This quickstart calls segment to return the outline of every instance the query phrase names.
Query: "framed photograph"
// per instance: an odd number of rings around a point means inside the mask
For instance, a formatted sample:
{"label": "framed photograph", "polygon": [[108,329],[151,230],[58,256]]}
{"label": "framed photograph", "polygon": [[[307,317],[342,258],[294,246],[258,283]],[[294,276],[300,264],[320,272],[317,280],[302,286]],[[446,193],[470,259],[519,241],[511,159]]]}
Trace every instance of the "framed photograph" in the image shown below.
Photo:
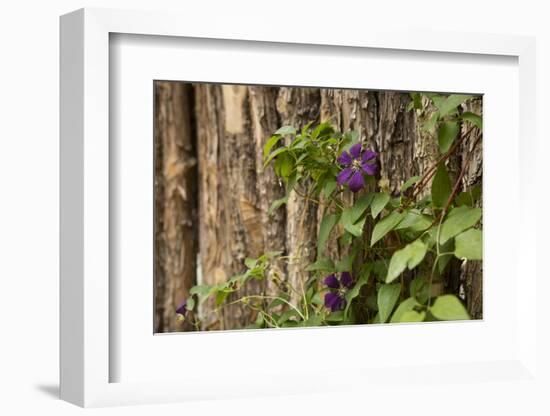
{"label": "framed photograph", "polygon": [[174,14],[85,9],[61,17],[61,398],[84,407],[272,395],[369,390],[378,401],[390,390],[403,397],[436,384],[458,383],[460,392],[483,387],[489,397],[498,397],[497,385],[540,387],[536,354],[536,314],[535,217],[527,213],[534,194],[529,178],[535,170],[535,96],[535,41],[531,38],[463,33],[434,33],[357,28],[334,33],[252,27],[245,36],[236,34],[229,23],[206,29],[198,21],[183,25]]}

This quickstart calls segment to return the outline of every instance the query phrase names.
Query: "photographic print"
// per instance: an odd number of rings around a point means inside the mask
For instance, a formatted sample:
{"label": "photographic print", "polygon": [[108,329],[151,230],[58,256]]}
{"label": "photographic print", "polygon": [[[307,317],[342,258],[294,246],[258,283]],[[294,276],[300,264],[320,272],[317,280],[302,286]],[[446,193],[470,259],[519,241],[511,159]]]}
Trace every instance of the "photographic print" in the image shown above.
{"label": "photographic print", "polygon": [[154,243],[155,333],[174,332],[289,328],[483,319],[482,266],[482,140],[483,96],[442,92],[419,92],[154,81]]}

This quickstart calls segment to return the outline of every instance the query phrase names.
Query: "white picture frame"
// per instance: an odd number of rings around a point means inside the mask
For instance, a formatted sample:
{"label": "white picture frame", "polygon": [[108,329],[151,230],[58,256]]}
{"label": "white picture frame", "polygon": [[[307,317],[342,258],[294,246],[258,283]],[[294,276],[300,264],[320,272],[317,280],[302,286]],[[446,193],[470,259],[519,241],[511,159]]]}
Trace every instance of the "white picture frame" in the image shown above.
{"label": "white picture frame", "polygon": [[[200,20],[186,19],[176,14],[93,9],[83,9],[61,17],[61,340],[61,398],[82,407],[169,402],[211,398],[340,391],[345,390],[378,389],[381,397],[392,387],[404,395],[435,383],[460,383],[458,388],[466,391],[482,384],[504,382],[516,389],[527,384],[534,392],[544,386],[536,361],[537,339],[536,306],[536,260],[532,242],[536,241],[536,217],[527,210],[533,202],[533,183],[529,180],[536,170],[535,93],[535,39],[527,37],[465,33],[438,33],[382,27],[358,28],[342,26],[342,30],[328,32],[315,29],[305,32],[291,26],[282,31],[270,26],[251,26],[245,35],[235,33],[233,25],[245,25],[245,15],[242,22],[220,21],[207,29]],[[467,56],[474,63],[483,56],[503,56],[517,60],[518,104],[516,113],[518,129],[513,134],[519,149],[517,153],[519,174],[513,178],[518,204],[512,208],[521,220],[515,235],[512,251],[517,267],[508,272],[512,284],[517,283],[518,272],[522,271],[522,285],[507,295],[514,296],[510,342],[489,360],[490,351],[458,362],[435,357],[434,361],[396,362],[393,366],[382,360],[380,365],[350,367],[346,361],[317,373],[305,367],[292,372],[264,370],[241,364],[241,374],[233,374],[233,384],[226,378],[216,381],[195,371],[184,377],[166,378],[146,372],[143,378],[126,380],[113,372],[124,349],[113,348],[113,339],[121,336],[113,331],[113,320],[118,307],[112,293],[117,291],[109,277],[114,272],[110,249],[110,229],[115,227],[110,194],[112,176],[117,170],[117,159],[110,153],[110,138],[113,134],[110,103],[113,86],[110,73],[110,43],[114,34],[157,36],[156,43],[178,39],[212,39],[224,43],[238,42],[257,45],[255,54],[261,49],[261,42],[278,45],[276,49],[327,47],[333,52],[344,51],[352,55],[364,50],[381,51],[407,51],[413,56],[418,53],[432,53],[431,57]],[[464,331],[465,336],[482,336],[484,327],[449,323],[438,326],[402,326],[388,338],[387,326],[370,327],[390,350],[391,337],[406,333],[412,336],[434,337],[436,332]],[[300,343],[315,339],[333,347],[334,339],[357,336],[362,328],[323,329],[267,333],[283,345],[299,337]],[[234,346],[260,343],[260,337],[243,331],[226,334],[200,334],[203,342],[197,345],[197,354],[210,343],[226,342]],[[177,336],[156,336],[155,344],[174,344]],[[257,383],[252,376],[263,372],[270,382]],[[497,388],[487,389],[487,394],[499,398]],[[176,375],[186,368],[174,364],[173,371]],[[522,147],[519,140],[532,144]]]}

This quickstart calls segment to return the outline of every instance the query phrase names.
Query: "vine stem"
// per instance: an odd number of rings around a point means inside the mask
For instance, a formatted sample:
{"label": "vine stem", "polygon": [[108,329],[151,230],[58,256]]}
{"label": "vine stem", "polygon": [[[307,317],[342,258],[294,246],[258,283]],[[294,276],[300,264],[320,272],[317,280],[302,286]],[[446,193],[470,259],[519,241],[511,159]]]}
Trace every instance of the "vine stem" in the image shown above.
{"label": "vine stem", "polygon": [[438,225],[435,244],[437,256],[433,266],[430,278],[429,288],[428,307],[429,309],[431,302],[431,293],[435,268],[438,263],[440,258],[442,255],[440,252],[440,237],[441,227],[446,214],[459,189],[461,181],[465,173],[468,164],[477,146],[480,141],[482,136],[480,135],[475,141],[462,166],[461,170],[451,193],[444,206],[444,207],[439,216],[434,222],[434,223],[438,221]]}
{"label": "vine stem", "polygon": [[274,296],[249,295],[248,295],[241,298],[240,299],[241,303],[244,299],[254,298],[265,299],[279,300],[286,304],[297,312],[304,321],[306,321],[305,317],[299,309],[291,303],[280,297]]}
{"label": "vine stem", "polygon": [[422,189],[426,186],[429,181],[435,174],[437,170],[437,166],[441,163],[447,160],[454,152],[463,141],[469,136],[476,126],[470,127],[466,133],[460,136],[460,137],[445,154],[438,159],[434,165],[430,167],[420,180],[416,183],[412,189],[411,199],[414,199]]}

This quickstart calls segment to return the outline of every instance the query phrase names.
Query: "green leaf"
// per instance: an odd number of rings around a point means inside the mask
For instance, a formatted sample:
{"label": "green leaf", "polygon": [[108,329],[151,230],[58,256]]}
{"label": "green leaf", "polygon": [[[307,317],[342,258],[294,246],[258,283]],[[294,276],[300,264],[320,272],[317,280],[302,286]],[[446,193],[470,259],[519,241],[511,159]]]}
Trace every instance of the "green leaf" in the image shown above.
{"label": "green leaf", "polygon": [[256,267],[257,263],[257,260],[252,258],[245,258],[245,265],[248,269],[252,269]]}
{"label": "green leaf", "polygon": [[422,213],[418,210],[415,209],[408,211],[405,217],[395,228],[395,230],[408,229],[414,232],[420,232],[424,231],[429,228],[433,221],[434,220],[430,217]]}
{"label": "green leaf", "polygon": [[414,108],[415,109],[421,109],[422,107],[422,98],[420,93],[411,93],[410,96],[411,96],[411,100],[408,104],[406,110],[407,111],[409,111]]}
{"label": "green leaf", "polygon": [[313,124],[313,121],[311,121],[306,124],[306,125],[302,127],[301,132],[302,135],[306,135],[306,134],[310,128]]}
{"label": "green leaf", "polygon": [[429,284],[423,277],[417,277],[411,281],[410,286],[410,295],[418,300],[422,304],[426,303],[428,299],[429,295],[428,290],[429,292]]}
{"label": "green leaf", "polygon": [[286,304],[285,300],[289,301],[288,300],[283,298],[284,295],[279,295],[281,296],[277,298],[272,300],[268,306],[268,309],[273,309],[277,307],[282,305],[286,305]]}
{"label": "green leaf", "polygon": [[268,215],[272,215],[274,211],[278,209],[280,207],[288,202],[289,195],[287,195],[282,198],[275,200],[271,205],[268,210]]}
{"label": "green leaf", "polygon": [[430,312],[433,316],[439,320],[469,320],[470,316],[461,302],[455,295],[448,294],[437,297],[433,304],[430,308]]}
{"label": "green leaf", "polygon": [[451,94],[439,105],[438,105],[440,116],[444,117],[455,110],[458,106],[462,104],[473,97],[471,95],[457,94]]}
{"label": "green leaf", "polygon": [[461,259],[476,260],[482,260],[482,232],[477,229],[469,229],[455,237],[455,256]]}
{"label": "green leaf", "polygon": [[311,303],[319,306],[324,305],[324,301],[319,293],[315,293],[312,298],[311,301]]}
{"label": "green leaf", "polygon": [[396,278],[404,271],[407,266],[409,259],[409,251],[404,248],[393,253],[388,269],[388,272],[385,281],[388,283],[392,282]]}
{"label": "green leaf", "polygon": [[344,317],[343,311],[337,311],[329,314],[326,319],[327,322],[339,322],[343,321]]}
{"label": "green leaf", "polygon": [[217,308],[218,307],[222,304],[231,292],[232,291],[218,291],[216,294],[215,304]]}
{"label": "green leaf", "polygon": [[[446,254],[438,257],[437,260],[437,266],[440,274],[444,272],[446,267],[454,255],[450,254]],[[440,252],[445,253],[450,253],[454,252],[454,239],[450,239],[444,244],[440,245]]]}
{"label": "green leaf", "polygon": [[311,138],[315,139],[320,136],[327,134],[333,133],[334,131],[333,127],[329,121],[328,121],[321,123],[315,128],[311,134]]}
{"label": "green leaf", "polygon": [[335,267],[333,262],[331,259],[323,257],[315,262],[315,263],[310,264],[305,270],[306,271],[322,271],[331,272],[335,271]]}
{"label": "green leaf", "polygon": [[217,288],[215,286],[205,285],[198,285],[193,287],[192,287],[189,292],[192,295],[197,295],[199,300],[199,304],[202,304],[212,293],[216,292]]}
{"label": "green leaf", "polygon": [[434,112],[430,118],[430,119],[423,123],[423,124],[421,128],[423,131],[433,131],[433,130],[439,119],[439,112]]}
{"label": "green leaf", "polygon": [[461,116],[462,119],[467,121],[471,123],[477,127],[481,130],[482,128],[482,120],[481,116],[471,112],[464,112]]}
{"label": "green leaf", "polygon": [[446,98],[444,95],[436,93],[426,93],[425,95],[432,101],[435,106],[439,108],[442,104]]}
{"label": "green leaf", "polygon": [[274,134],[277,134],[282,136],[285,135],[292,134],[290,135],[294,135],[296,134],[296,130],[293,126],[287,125],[288,126],[283,126],[277,130]]}
{"label": "green leaf", "polygon": [[452,209],[447,216],[441,227],[439,239],[439,243],[443,244],[451,238],[457,235],[463,231],[475,225],[480,220],[482,213],[481,208],[472,208],[465,206],[461,206]]}
{"label": "green leaf", "polygon": [[355,257],[355,252],[354,254],[353,252],[348,255],[343,257],[340,261],[337,262],[335,268],[337,272],[342,272],[346,271],[350,272],[352,269],[353,261]]}
{"label": "green leaf", "polygon": [[377,301],[379,313],[379,319],[381,323],[385,323],[389,317],[399,297],[401,288],[400,284],[386,284],[381,286],[378,292],[378,296]]}
{"label": "green leaf", "polygon": [[281,250],[275,250],[273,251],[267,251],[259,258],[266,259],[271,259],[274,257],[279,257],[284,252]]}
{"label": "green leaf", "polygon": [[327,180],[325,184],[324,183],[323,192],[324,196],[328,198],[332,193],[336,187],[337,186],[337,182],[336,181],[332,179],[333,180]]}
{"label": "green leaf", "polygon": [[346,307],[344,313],[345,316],[347,317],[348,312],[352,302],[359,294],[361,289],[364,285],[368,283],[369,277],[370,277],[371,267],[365,267],[356,283],[355,284],[352,289],[347,292],[345,296],[346,302]]}
{"label": "green leaf", "polygon": [[401,193],[403,193],[413,185],[417,183],[420,179],[420,176],[414,176],[405,181],[401,188]]}
{"label": "green leaf", "polygon": [[458,134],[459,130],[459,124],[455,121],[451,122],[445,122],[440,126],[438,134],[438,139],[440,151],[445,154],[451,147]]}
{"label": "green leaf", "polygon": [[288,153],[282,153],[275,162],[274,168],[277,175],[286,179],[290,176],[294,168],[294,160],[292,156]]}
{"label": "green leaf", "polygon": [[371,239],[371,246],[372,246],[398,225],[404,218],[408,213],[404,211],[402,212],[394,211],[379,221],[374,227]]}
{"label": "green leaf", "polygon": [[188,297],[186,301],[186,308],[188,311],[192,311],[194,309],[195,303],[194,299],[192,297]]}
{"label": "green leaf", "polygon": [[437,171],[432,182],[431,192],[432,198],[432,202],[435,207],[442,208],[445,204],[450,196],[452,192],[452,187],[451,182],[444,164],[442,162],[438,167]]}
{"label": "green leaf", "polygon": [[264,163],[264,168],[267,166],[272,159],[281,154],[288,151],[289,150],[285,147],[279,147],[268,156]]}
{"label": "green leaf", "polygon": [[314,327],[321,326],[323,322],[324,316],[321,314],[314,314],[312,313],[307,320],[303,322],[302,326],[307,327]]}
{"label": "green leaf", "polygon": [[367,194],[369,195],[364,195],[359,198],[350,209],[350,219],[352,223],[356,223],[363,214],[368,207],[371,202],[373,198],[373,194]]}
{"label": "green leaf", "polygon": [[266,158],[268,154],[269,154],[274,145],[278,143],[278,141],[282,139],[282,136],[278,135],[274,135],[268,140],[264,146],[263,153],[264,158]]}
{"label": "green leaf", "polygon": [[410,311],[407,311],[402,314],[399,322],[403,323],[408,322],[420,322],[424,321],[426,314],[424,311],[418,312],[414,310]]}
{"label": "green leaf", "polygon": [[321,255],[325,247],[325,245],[329,237],[330,233],[340,218],[338,214],[329,214],[324,217],[321,223],[319,230],[317,250],[317,258],[321,257]]}
{"label": "green leaf", "polygon": [[363,233],[364,223],[365,225],[366,218],[364,218],[364,219],[355,224],[346,224],[345,227],[346,231],[347,231],[351,234],[356,237],[360,237]]}
{"label": "green leaf", "polygon": [[427,251],[427,248],[421,240],[416,240],[403,248],[403,249],[395,251],[390,261],[386,278],[386,283],[390,283],[398,277],[408,266],[409,271],[417,266],[423,259]]}
{"label": "green leaf", "polygon": [[371,211],[373,218],[376,218],[380,212],[384,209],[388,202],[390,201],[391,197],[389,194],[385,193],[374,193],[371,205]]}
{"label": "green leaf", "polygon": [[257,317],[254,323],[254,327],[257,328],[262,328],[264,323],[264,316],[262,313],[258,313]]}
{"label": "green leaf", "polygon": [[414,297],[410,297],[405,300],[399,304],[392,316],[390,323],[407,322],[402,320],[403,316],[405,313],[413,311],[416,306],[420,306],[416,299]]}
{"label": "green leaf", "polygon": [[455,202],[456,206],[466,205],[472,207],[474,206],[481,196],[481,187],[478,185],[476,185],[467,190],[462,192],[456,197]]}
{"label": "green leaf", "polygon": [[344,227],[348,232],[357,237],[362,236],[363,228],[365,221],[364,217],[360,222],[360,219],[368,207],[372,199],[372,195],[368,194],[363,196],[356,201],[353,206],[350,207],[343,211],[341,218],[341,222]]}
{"label": "green leaf", "polygon": [[292,309],[290,309],[282,313],[278,320],[277,325],[279,325],[279,326],[284,324],[292,318],[297,318],[299,321],[301,317],[299,315],[296,310]]}

